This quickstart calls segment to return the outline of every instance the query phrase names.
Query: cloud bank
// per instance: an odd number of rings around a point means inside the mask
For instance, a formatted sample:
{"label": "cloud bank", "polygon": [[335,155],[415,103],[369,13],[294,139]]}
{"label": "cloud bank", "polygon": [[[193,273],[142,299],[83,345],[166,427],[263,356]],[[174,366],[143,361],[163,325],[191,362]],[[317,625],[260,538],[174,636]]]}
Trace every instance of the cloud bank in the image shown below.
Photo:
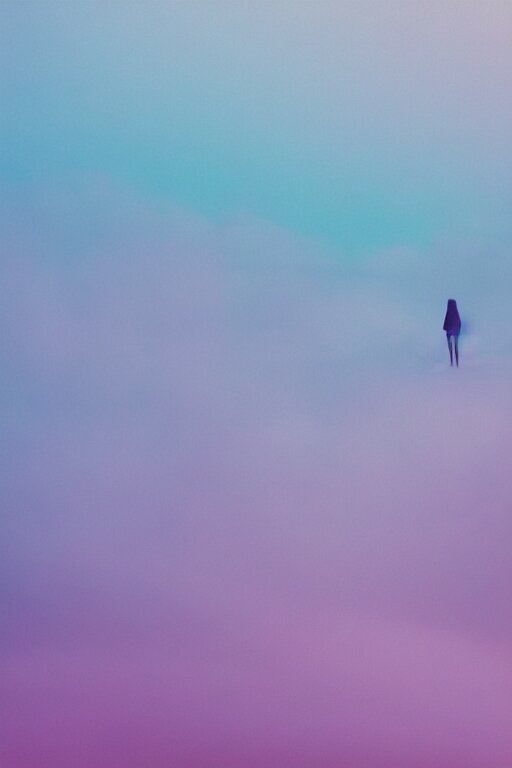
{"label": "cloud bank", "polygon": [[[248,216],[213,222],[183,208],[151,204],[99,176],[66,188],[26,187],[3,203],[2,326],[4,448],[2,466],[4,632],[1,641],[3,762],[15,768],[82,766],[313,766],[501,766],[512,759],[509,719],[512,703],[510,511],[510,355],[512,336],[507,290],[511,268],[503,252],[460,242],[440,242],[423,252],[409,248],[381,250],[354,264],[335,251]],[[441,326],[447,297],[456,296],[466,325],[459,370],[450,370]]]}

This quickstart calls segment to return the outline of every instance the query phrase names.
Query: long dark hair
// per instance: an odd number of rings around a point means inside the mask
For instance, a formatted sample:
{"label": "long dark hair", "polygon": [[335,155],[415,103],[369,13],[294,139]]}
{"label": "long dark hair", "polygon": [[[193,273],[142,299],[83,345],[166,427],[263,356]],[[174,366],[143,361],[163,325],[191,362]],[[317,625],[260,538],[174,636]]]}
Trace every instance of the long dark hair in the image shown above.
{"label": "long dark hair", "polygon": [[461,321],[456,302],[455,300],[450,298],[447,303],[447,308],[443,328],[447,332],[451,331],[459,333],[461,328]]}

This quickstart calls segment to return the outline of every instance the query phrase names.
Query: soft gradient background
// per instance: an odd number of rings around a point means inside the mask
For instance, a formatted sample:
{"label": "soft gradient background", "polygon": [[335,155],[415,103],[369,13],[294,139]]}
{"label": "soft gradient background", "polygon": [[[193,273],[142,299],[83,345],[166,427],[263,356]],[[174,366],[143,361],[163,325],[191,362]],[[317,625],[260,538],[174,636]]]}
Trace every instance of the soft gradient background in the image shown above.
{"label": "soft gradient background", "polygon": [[[0,763],[2,768],[504,768],[512,766],[512,307],[512,99],[512,3],[494,0],[202,2],[2,1],[0,6],[1,128],[1,504]],[[448,296],[457,298],[464,323],[460,370],[450,369],[442,325]]]}

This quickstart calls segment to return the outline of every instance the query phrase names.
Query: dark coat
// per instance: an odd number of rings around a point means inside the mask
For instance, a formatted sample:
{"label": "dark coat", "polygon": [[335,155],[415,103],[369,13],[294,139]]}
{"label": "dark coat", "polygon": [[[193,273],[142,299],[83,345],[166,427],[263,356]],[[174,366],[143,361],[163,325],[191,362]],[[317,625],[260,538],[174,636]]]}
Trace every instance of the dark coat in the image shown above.
{"label": "dark coat", "polygon": [[460,333],[461,327],[461,321],[457,307],[456,301],[453,299],[449,299],[448,302],[443,328],[447,333],[457,335]]}

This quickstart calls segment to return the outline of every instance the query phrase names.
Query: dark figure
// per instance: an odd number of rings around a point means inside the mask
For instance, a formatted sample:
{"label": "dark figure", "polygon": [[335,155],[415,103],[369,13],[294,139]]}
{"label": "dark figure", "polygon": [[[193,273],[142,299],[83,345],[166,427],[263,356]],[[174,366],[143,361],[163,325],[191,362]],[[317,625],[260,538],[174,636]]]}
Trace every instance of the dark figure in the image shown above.
{"label": "dark figure", "polygon": [[446,333],[450,357],[451,366],[453,366],[453,348],[455,351],[456,365],[459,366],[458,343],[458,339],[461,328],[461,321],[457,307],[456,301],[453,299],[449,299],[443,327]]}

